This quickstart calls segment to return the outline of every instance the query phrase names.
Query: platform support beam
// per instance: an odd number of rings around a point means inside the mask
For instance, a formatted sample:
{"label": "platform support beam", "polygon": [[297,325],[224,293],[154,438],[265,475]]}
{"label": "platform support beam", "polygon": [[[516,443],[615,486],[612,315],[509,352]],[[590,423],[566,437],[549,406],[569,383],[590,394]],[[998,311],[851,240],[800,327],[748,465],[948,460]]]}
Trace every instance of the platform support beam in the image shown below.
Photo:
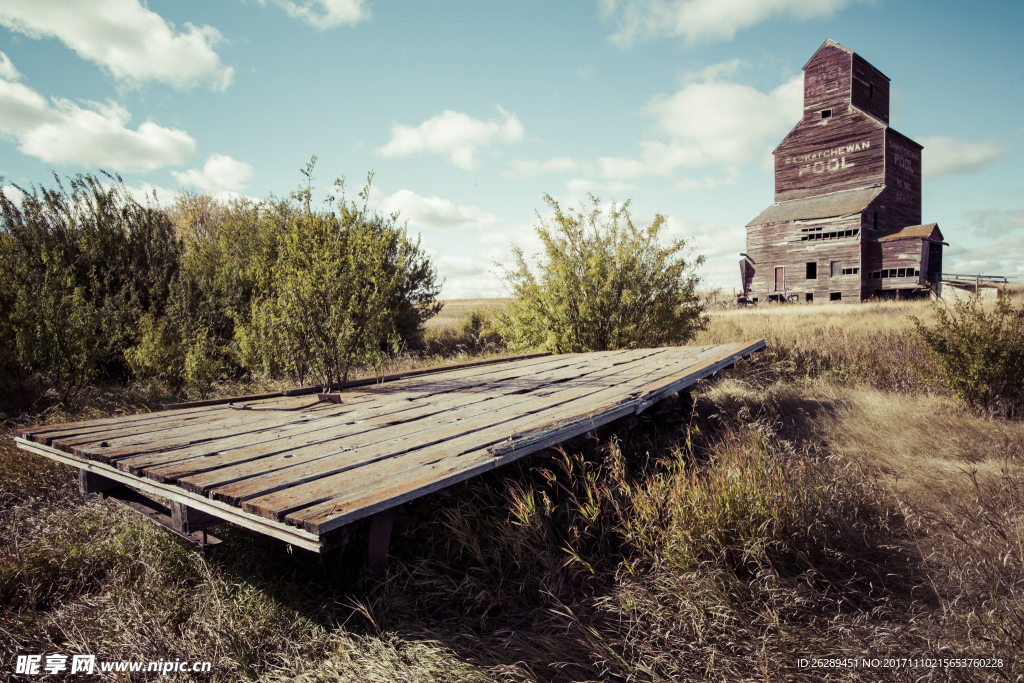
{"label": "platform support beam", "polygon": [[391,534],[398,511],[398,506],[377,513],[372,516],[369,540],[369,565],[371,572],[377,575],[386,575],[389,563],[389,550]]}
{"label": "platform support beam", "polygon": [[172,521],[175,529],[184,534],[190,534],[196,531],[203,531],[215,525],[223,523],[221,519],[209,514],[196,510],[176,501],[171,501],[170,505]]}
{"label": "platform support beam", "polygon": [[80,468],[79,473],[79,490],[82,495],[86,495],[94,493],[100,493],[121,486],[121,483],[95,473]]}

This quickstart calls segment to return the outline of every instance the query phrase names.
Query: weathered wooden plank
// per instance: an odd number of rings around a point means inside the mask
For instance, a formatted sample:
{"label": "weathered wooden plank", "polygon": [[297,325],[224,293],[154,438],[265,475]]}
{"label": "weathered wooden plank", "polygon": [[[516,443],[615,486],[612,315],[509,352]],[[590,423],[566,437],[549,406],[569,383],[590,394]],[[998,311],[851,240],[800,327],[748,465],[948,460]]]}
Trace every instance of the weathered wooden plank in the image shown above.
{"label": "weathered wooden plank", "polygon": [[[493,416],[498,408],[510,405],[523,405],[544,394],[549,387],[564,388],[568,382],[598,381],[601,377],[623,371],[607,361],[620,355],[574,363],[556,372],[545,373],[542,381],[492,385],[490,391],[472,394],[477,400],[467,402],[466,396],[452,396],[440,412],[443,417],[420,419],[386,425],[386,429],[365,430],[342,426],[318,436],[318,443],[299,447],[290,445],[287,453],[264,462],[261,457],[264,447],[244,448],[219,458],[209,465],[206,458],[147,470],[147,476],[172,477],[182,478],[181,485],[195,491],[202,491],[213,486],[287,467],[291,468],[341,452],[362,449],[374,444],[391,443],[392,447],[426,437],[420,434],[437,431],[440,426],[483,413]],[[272,443],[271,448],[281,448],[282,444]],[[642,358],[634,353],[633,358]]]}
{"label": "weathered wooden plank", "polygon": [[84,495],[102,492],[122,485],[120,483],[91,472],[84,470],[79,470],[79,492]]}
{"label": "weathered wooden plank", "polygon": [[[358,468],[372,467],[378,462],[387,462],[386,467],[394,474],[410,463],[414,466],[423,458],[437,458],[439,454],[455,452],[496,442],[519,430],[521,424],[545,424],[559,417],[567,410],[573,415],[609,400],[619,401],[626,397],[636,397],[644,383],[669,374],[664,367],[678,368],[678,363],[665,363],[667,354],[639,361],[637,365],[587,384],[571,385],[536,399],[532,405],[514,405],[504,411],[495,410],[459,425],[450,433],[430,446],[413,451],[411,458],[382,457],[369,465],[363,464]],[[330,498],[344,488],[343,478],[359,479],[361,473],[348,471],[354,463],[343,455],[337,457],[339,467],[348,467],[338,475],[311,477],[309,482],[256,498],[242,504],[244,509],[274,518]],[[697,364],[703,359],[686,356],[684,363]],[[277,483],[282,486],[289,483],[282,477]],[[608,379],[614,379],[614,385],[608,386]]]}
{"label": "weathered wooden plank", "polygon": [[67,465],[94,473],[140,490],[146,494],[182,503],[201,511],[305,549],[320,551],[320,537],[290,525],[247,514],[237,508],[190,493],[178,487],[165,485],[133,476],[101,463],[85,460],[50,447],[18,437],[14,440],[19,448],[49,458]]}
{"label": "weathered wooden plank", "polygon": [[[344,404],[318,403],[305,396],[283,398],[259,402],[259,410],[237,410],[223,406],[215,406],[202,416],[179,419],[180,411],[165,415],[164,422],[155,424],[151,429],[139,431],[128,428],[116,427],[108,431],[89,433],[81,437],[62,438],[51,443],[56,447],[76,455],[109,463],[127,455],[164,450],[200,441],[211,441],[224,436],[250,433],[310,420],[343,414],[374,401],[387,400],[388,396],[400,394],[406,385],[397,382],[390,385],[378,386],[347,392]],[[292,408],[310,406],[305,410],[290,412],[276,412],[265,408]],[[474,369],[468,369],[452,376],[458,378],[473,377]],[[524,361],[524,367],[530,367],[535,362],[545,362],[545,358]],[[495,371],[490,370],[481,373],[480,384]]]}
{"label": "weathered wooden plank", "polygon": [[[505,447],[493,448],[501,440],[502,426],[497,426],[393,459],[378,461],[367,466],[306,485],[306,499],[319,496],[323,499],[312,505],[305,504],[285,514],[287,521],[302,525],[308,530],[322,533],[381,509],[385,503],[394,505],[425,493],[424,487],[442,488],[437,481],[447,486],[458,480],[474,476],[482,462],[489,469],[495,461],[505,463],[637,411],[644,401],[634,396],[634,384],[623,387],[614,387],[562,405],[556,410],[531,415],[515,423],[520,432],[514,442]],[[271,518],[279,518],[274,512],[291,505],[299,505],[299,500],[289,500],[287,489],[279,493],[245,502],[243,508]],[[693,368],[695,377],[732,362],[754,348],[740,346],[705,358]],[[676,375],[664,378],[662,389],[679,382]],[[458,459],[465,453],[475,453],[474,460]],[[486,440],[499,438],[488,446]],[[645,384],[640,380],[635,386],[641,387]]]}
{"label": "weathered wooden plank", "polygon": [[184,479],[179,483],[193,492],[213,488],[210,494],[217,499],[236,504],[242,500],[301,484],[364,465],[375,460],[389,458],[476,431],[484,427],[517,420],[530,413],[549,408],[582,393],[598,391],[610,378],[618,382],[620,376],[653,367],[649,358],[621,368],[606,368],[603,372],[586,375],[571,383],[549,385],[527,395],[510,394],[454,411],[442,420],[410,425],[405,429],[381,430],[378,434],[362,435],[340,439],[317,448],[305,449],[291,460],[276,458],[269,461],[259,461]]}
{"label": "weathered wooden plank", "polygon": [[[446,409],[453,403],[489,391],[502,391],[507,382],[526,377],[543,377],[562,368],[573,367],[585,362],[574,356],[561,360],[504,369],[473,381],[430,383],[425,386],[411,385],[403,390],[382,395],[378,401],[360,403],[353,412],[334,415],[330,419],[283,424],[266,429],[205,440],[198,444],[153,452],[147,450],[142,454],[117,460],[116,467],[137,474],[144,474],[160,481],[172,481],[191,472],[203,471],[267,455],[276,454],[330,440],[346,434],[359,433],[390,424],[429,416],[433,411]],[[179,464],[188,461],[200,464],[198,468]],[[150,469],[164,466],[169,469]]]}
{"label": "weathered wooden plank", "polygon": [[[158,438],[170,429],[186,426],[218,424],[238,411],[219,406],[195,411],[171,413],[153,413],[154,419],[141,424],[120,422],[115,419],[97,421],[91,425],[48,437],[49,445],[65,450],[79,445],[116,439],[120,436],[131,435],[137,438]],[[282,407],[299,406],[310,403],[310,399],[286,399],[272,399],[266,402],[267,407]]]}
{"label": "weathered wooden plank", "polygon": [[[21,427],[14,430],[15,436],[32,440],[45,445],[57,435],[62,434],[68,435],[81,430],[97,430],[107,428],[107,425],[124,424],[136,424],[141,426],[150,421],[158,421],[167,417],[159,412],[147,412],[130,415],[119,416],[94,420],[79,421],[56,424]],[[194,414],[204,412],[207,408],[197,408],[182,414]]]}

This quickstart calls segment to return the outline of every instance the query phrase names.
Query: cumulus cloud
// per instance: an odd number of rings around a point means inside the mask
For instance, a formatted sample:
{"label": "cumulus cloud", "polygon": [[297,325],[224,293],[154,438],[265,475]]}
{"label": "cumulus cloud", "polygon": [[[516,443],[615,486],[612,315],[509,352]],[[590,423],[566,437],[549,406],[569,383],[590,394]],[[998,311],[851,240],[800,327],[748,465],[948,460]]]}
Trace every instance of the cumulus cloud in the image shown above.
{"label": "cumulus cloud", "polygon": [[410,226],[417,228],[481,228],[493,225],[497,220],[493,215],[473,206],[459,206],[449,200],[434,196],[423,196],[405,188],[389,195],[374,187],[371,190],[371,203],[374,208],[388,214],[399,212],[400,220],[408,220]]}
{"label": "cumulus cloud", "polygon": [[964,246],[954,242],[944,256],[944,270],[950,272],[1010,276],[1024,279],[1024,242],[1019,235],[1012,235],[981,245]]}
{"label": "cumulus cloud", "polygon": [[178,89],[186,89],[201,83],[216,89],[225,89],[232,81],[233,69],[222,64],[214,48],[222,39],[220,32],[209,26],[198,27],[186,22],[184,31],[180,31],[138,0],[95,0],[87,3],[76,0],[6,0],[0,4],[0,24],[32,38],[55,37],[81,57],[99,65],[121,82],[135,84],[151,81],[161,82]]}
{"label": "cumulus cloud", "polygon": [[4,52],[0,51],[0,79],[11,81],[19,81],[21,76],[9,58]]}
{"label": "cumulus cloud", "polygon": [[202,169],[189,169],[182,172],[172,171],[172,174],[181,185],[187,187],[195,187],[210,193],[225,192],[237,192],[243,189],[253,174],[253,168],[250,164],[236,160],[229,156],[218,154],[212,154],[206,161]]}
{"label": "cumulus cloud", "polygon": [[65,99],[57,98],[48,101],[36,91],[20,83],[0,79],[0,133],[17,140],[20,152],[50,163],[95,166],[117,171],[150,171],[164,166],[183,163],[195,150],[195,141],[185,131],[163,127],[149,120],[133,130],[126,125],[130,119],[128,111],[114,102],[90,103],[85,107]]}
{"label": "cumulus cloud", "polygon": [[[291,0],[270,0],[274,4],[284,9],[288,15],[318,29],[324,30],[343,25],[354,25],[370,17],[370,11],[364,0],[306,0],[302,2],[295,2]],[[265,5],[268,0],[260,0],[260,4]]]}
{"label": "cumulus cloud", "polygon": [[655,97],[643,111],[653,119],[656,131],[663,135],[663,139],[642,141],[640,158],[604,157],[599,160],[603,175],[608,178],[627,179],[668,176],[683,167],[720,166],[733,169],[751,161],[770,163],[770,152],[780,138],[799,120],[802,104],[802,76],[796,76],[769,92],[763,92],[747,85],[718,79],[713,71],[708,73],[713,77],[688,83],[673,95]]}
{"label": "cumulus cloud", "polygon": [[682,38],[691,43],[732,39],[737,32],[776,17],[804,20],[831,17],[856,0],[598,0],[602,15],[617,25],[618,29],[610,38],[616,43],[627,47],[635,42],[661,38]]}
{"label": "cumulus cloud", "polygon": [[678,181],[669,188],[662,192],[671,194],[689,192],[714,190],[720,187],[733,186],[739,183],[739,173],[732,172],[723,177],[711,176],[706,176],[700,179],[694,178],[685,178]]}
{"label": "cumulus cloud", "polygon": [[969,211],[965,214],[969,225],[977,233],[987,237],[1002,237],[1024,231],[1024,209],[1016,210],[997,210]]}
{"label": "cumulus cloud", "polygon": [[524,129],[517,117],[498,107],[501,117],[490,121],[483,121],[462,113],[448,110],[423,122],[419,126],[393,125],[391,140],[376,151],[386,157],[401,157],[426,152],[437,154],[446,158],[461,169],[470,170],[479,166],[477,157],[479,150],[499,144],[510,144],[523,139]]}
{"label": "cumulus cloud", "polygon": [[935,178],[947,175],[961,175],[979,172],[1001,160],[1005,154],[1004,150],[994,142],[971,142],[943,136],[918,138],[918,142],[924,146],[922,162],[922,172],[925,179]]}
{"label": "cumulus cloud", "polygon": [[563,173],[589,170],[590,164],[580,162],[568,157],[555,157],[543,162],[528,160],[513,160],[510,164],[510,168],[502,174],[510,178],[524,180],[531,180],[539,175],[554,173]]}
{"label": "cumulus cloud", "polygon": [[685,238],[695,254],[703,255],[706,260],[699,272],[704,286],[731,288],[739,283],[738,261],[746,236],[745,228],[730,224],[716,224],[682,216],[667,216],[665,228],[667,236]]}
{"label": "cumulus cloud", "polygon": [[589,178],[571,178],[565,182],[567,196],[562,200],[566,203],[574,204],[587,198],[588,194],[598,196],[606,196],[610,199],[614,199],[621,202],[629,198],[624,196],[636,190],[636,185],[619,181],[609,181],[605,182]]}

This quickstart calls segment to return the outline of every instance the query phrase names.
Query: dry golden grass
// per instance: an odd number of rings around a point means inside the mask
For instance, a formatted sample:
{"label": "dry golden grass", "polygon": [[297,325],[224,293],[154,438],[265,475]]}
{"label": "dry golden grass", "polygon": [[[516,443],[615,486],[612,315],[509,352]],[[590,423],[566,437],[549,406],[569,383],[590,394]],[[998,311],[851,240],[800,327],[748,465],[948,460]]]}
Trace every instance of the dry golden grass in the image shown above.
{"label": "dry golden grass", "polygon": [[425,325],[428,332],[439,328],[454,327],[458,325],[470,314],[477,311],[495,311],[500,310],[507,306],[511,299],[505,298],[480,298],[476,299],[451,299],[443,301],[443,307],[439,314],[428,320]]}
{"label": "dry golden grass", "polygon": [[740,308],[717,308],[709,311],[710,324],[707,330],[695,339],[695,343],[716,343],[760,337],[794,341],[806,338],[816,330],[839,329],[850,335],[874,336],[882,332],[905,331],[909,316],[915,316],[928,324],[934,317],[934,305],[926,300],[898,302],[876,302],[860,304],[776,305]]}
{"label": "dry golden grass", "polygon": [[[563,456],[537,459],[480,477],[460,497],[425,497],[407,510],[413,522],[395,532],[395,561],[388,581],[378,581],[363,570],[366,529],[355,528],[350,548],[326,558],[288,553],[282,545],[242,530],[226,530],[226,542],[208,559],[195,556],[155,527],[108,502],[78,498],[68,469],[17,451],[6,438],[0,446],[0,649],[9,652],[93,651],[112,658],[211,658],[218,680],[304,681],[847,680],[1021,680],[1024,670],[1024,423],[984,418],[966,410],[928,376],[927,362],[907,328],[907,315],[929,320],[933,309],[923,301],[864,305],[776,306],[742,310],[715,309],[698,344],[768,338],[768,351],[696,389],[691,408],[647,416],[616,440],[570,444]],[[908,656],[1003,656],[1002,670],[838,670],[808,673],[795,665],[799,656]],[[451,330],[484,300],[467,300],[449,307]]]}

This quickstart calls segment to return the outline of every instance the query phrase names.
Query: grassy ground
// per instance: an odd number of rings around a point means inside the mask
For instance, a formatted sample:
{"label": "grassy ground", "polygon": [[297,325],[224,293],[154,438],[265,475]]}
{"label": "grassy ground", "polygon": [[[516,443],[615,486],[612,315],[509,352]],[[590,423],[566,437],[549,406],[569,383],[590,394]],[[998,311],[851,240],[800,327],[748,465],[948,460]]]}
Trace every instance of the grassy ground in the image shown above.
{"label": "grassy ground", "polygon": [[[458,497],[425,497],[407,509],[408,522],[394,533],[395,560],[386,581],[367,575],[362,565],[366,529],[356,529],[349,548],[320,558],[241,530],[227,529],[225,543],[204,560],[148,523],[106,501],[79,498],[70,471],[0,442],[0,650],[8,673],[14,653],[89,652],[111,659],[200,659],[214,662],[213,680],[405,681],[564,680],[1021,680],[1024,665],[1024,423],[983,418],[961,408],[939,384],[907,326],[907,315],[930,319],[928,303],[716,309],[700,344],[767,337],[767,351],[626,431],[568,445],[564,453],[536,458],[480,478]],[[799,659],[828,656],[915,657],[1002,657],[1002,669],[805,669]],[[438,330],[460,328],[471,303]],[[91,411],[113,411],[116,398]]]}

